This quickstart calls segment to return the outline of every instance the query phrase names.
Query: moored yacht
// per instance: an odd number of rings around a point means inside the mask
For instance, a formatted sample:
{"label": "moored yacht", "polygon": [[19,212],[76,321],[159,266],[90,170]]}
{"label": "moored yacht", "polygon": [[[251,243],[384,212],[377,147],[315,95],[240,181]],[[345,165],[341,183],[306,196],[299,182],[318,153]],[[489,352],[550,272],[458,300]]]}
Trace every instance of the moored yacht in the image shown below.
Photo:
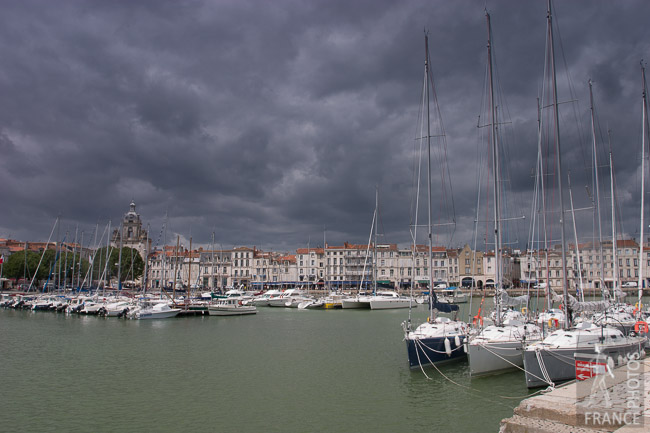
{"label": "moored yacht", "polygon": [[526,343],[541,340],[541,329],[535,325],[516,320],[506,319],[500,326],[490,325],[482,329],[479,334],[472,338],[468,344],[468,354],[471,376],[476,376],[495,373],[523,366],[523,350]]}
{"label": "moored yacht", "polygon": [[344,297],[341,301],[341,307],[344,309],[357,309],[362,308],[366,309],[370,308],[370,301],[371,297],[367,295],[358,294],[353,296]]}
{"label": "moored yacht", "polygon": [[413,368],[430,364],[436,364],[456,360],[464,359],[466,355],[464,348],[464,344],[469,328],[467,324],[463,322],[453,320],[447,317],[438,317],[421,324],[413,331],[405,330],[405,339],[407,347],[409,366]]}
{"label": "moored yacht", "polygon": [[376,295],[368,297],[371,310],[388,309],[408,308],[411,306],[415,306],[415,302],[410,297],[400,296],[396,291],[378,291]]}
{"label": "moored yacht", "polygon": [[224,298],[217,300],[217,302],[208,306],[208,313],[212,316],[229,316],[242,315],[257,314],[257,308],[253,305],[244,305],[242,301],[234,297]]}
{"label": "moored yacht", "polygon": [[553,332],[541,341],[527,346],[524,351],[524,364],[527,388],[531,388],[557,384],[557,382],[575,379],[575,355],[604,355],[612,359],[615,365],[622,365],[633,355],[643,357],[645,353],[644,348],[648,338],[637,336],[625,336],[620,330],[605,326],[599,326],[586,321],[571,329],[560,329]]}
{"label": "moored yacht", "polygon": [[180,313],[181,309],[179,308],[170,308],[167,303],[157,303],[151,307],[145,308],[138,310],[135,314],[135,318],[140,320],[145,319],[158,319],[171,318],[176,316]]}

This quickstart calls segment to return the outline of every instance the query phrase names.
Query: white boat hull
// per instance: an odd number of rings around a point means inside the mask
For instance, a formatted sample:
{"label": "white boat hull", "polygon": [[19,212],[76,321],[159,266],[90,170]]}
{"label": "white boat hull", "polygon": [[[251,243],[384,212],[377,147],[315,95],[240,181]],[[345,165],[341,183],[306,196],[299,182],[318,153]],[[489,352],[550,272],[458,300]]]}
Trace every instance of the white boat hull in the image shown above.
{"label": "white boat hull", "polygon": [[210,316],[232,316],[243,315],[256,314],[258,309],[254,306],[240,306],[233,308],[224,307],[220,306],[212,306],[212,305],[208,307],[208,312]]}
{"label": "white boat hull", "polygon": [[148,311],[142,310],[136,313],[136,319],[142,320],[147,319],[158,319],[171,318],[176,316],[180,313],[181,309],[172,309],[165,311]]}
{"label": "white boat hull", "polygon": [[412,302],[408,299],[371,299],[369,303],[372,310],[388,309],[409,308],[410,305],[415,306],[415,302]]}
{"label": "white boat hull", "polygon": [[370,308],[370,302],[368,301],[359,300],[354,298],[349,298],[351,299],[344,299],[341,301],[343,310],[344,309],[361,309],[361,308],[365,309]]}
{"label": "white boat hull", "polygon": [[484,375],[492,374],[523,366],[523,345],[522,341],[507,341],[503,342],[470,342],[468,346],[468,352],[470,371],[470,375],[474,377]]}

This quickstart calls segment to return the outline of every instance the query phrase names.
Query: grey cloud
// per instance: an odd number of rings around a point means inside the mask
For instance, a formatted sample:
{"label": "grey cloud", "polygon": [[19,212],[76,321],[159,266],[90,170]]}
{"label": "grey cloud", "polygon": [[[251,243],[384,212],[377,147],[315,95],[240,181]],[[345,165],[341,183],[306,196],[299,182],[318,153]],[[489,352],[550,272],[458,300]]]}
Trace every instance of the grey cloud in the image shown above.
{"label": "grey cloud", "polygon": [[[485,63],[486,34],[483,4],[451,2],[329,1],[78,2],[70,0],[53,3],[30,1],[6,4],[0,28],[0,91],[4,102],[0,104],[0,200],[8,205],[0,220],[0,235],[32,240],[46,238],[57,215],[61,214],[70,228],[78,223],[90,234],[98,221],[118,220],[133,198],[143,218],[157,234],[169,212],[168,230],[207,245],[213,231],[223,245],[248,244],[286,250],[321,242],[325,227],[329,243],[366,242],[374,205],[375,186],[379,185],[386,241],[408,244],[412,184],[412,153],[423,67],[423,28],[429,28],[433,75],[447,133],[449,163],[458,223],[452,244],[471,242],[476,210],[478,117],[481,110]],[[577,204],[589,204],[583,185],[590,185],[586,79],[592,77],[601,131],[612,130],[621,206],[634,209],[640,146],[640,58],[650,56],[650,34],[644,20],[650,8],[643,0],[621,3],[577,1],[555,5],[564,55],[580,104],[576,116],[584,122],[582,132],[564,128],[565,166],[571,168]],[[530,213],[537,140],[536,102],[542,81],[545,33],[545,2],[504,1],[486,4],[492,15],[499,80],[512,122],[507,148],[508,211],[512,214]],[[625,210],[622,228],[633,235],[638,225],[636,212]],[[528,221],[509,226],[510,238],[525,242]],[[437,183],[434,198],[440,203]]]}

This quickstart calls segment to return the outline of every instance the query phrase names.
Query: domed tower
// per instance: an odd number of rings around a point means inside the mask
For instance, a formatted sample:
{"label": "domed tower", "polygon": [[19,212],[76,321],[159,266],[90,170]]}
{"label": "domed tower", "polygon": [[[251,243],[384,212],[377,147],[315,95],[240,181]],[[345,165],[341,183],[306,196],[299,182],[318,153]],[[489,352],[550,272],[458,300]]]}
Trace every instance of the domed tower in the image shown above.
{"label": "domed tower", "polygon": [[139,215],[136,211],[136,205],[134,201],[131,201],[128,212],[124,216],[121,225],[121,232],[118,228],[114,230],[112,242],[113,246],[119,248],[120,244],[120,236],[121,238],[122,246],[136,249],[140,254],[143,259],[145,258],[150,246],[151,240],[148,238],[146,230],[142,228],[142,222]]}

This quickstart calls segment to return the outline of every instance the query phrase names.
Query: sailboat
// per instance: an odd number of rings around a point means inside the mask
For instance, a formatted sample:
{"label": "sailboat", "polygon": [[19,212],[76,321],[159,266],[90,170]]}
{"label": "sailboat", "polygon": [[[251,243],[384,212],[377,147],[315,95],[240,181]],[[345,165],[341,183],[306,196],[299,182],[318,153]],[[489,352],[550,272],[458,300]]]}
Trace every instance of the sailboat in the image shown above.
{"label": "sailboat", "polygon": [[[575,327],[571,327],[572,315],[576,313],[605,311],[609,305],[608,301],[590,302],[580,302],[568,294],[568,290],[564,217],[564,205],[562,183],[562,171],[557,88],[551,6],[551,1],[549,0],[547,12],[548,51],[553,99],[554,134],[557,180],[561,221],[561,238],[563,282],[563,297],[555,295],[556,300],[562,300],[565,317],[564,328],[553,332],[541,341],[528,345],[524,351],[524,365],[527,388],[549,385],[553,386],[559,381],[574,379],[576,375],[575,370],[575,356],[579,354],[605,360],[609,364],[617,365],[625,362],[630,356],[644,356],[645,337],[626,337],[620,330],[605,326],[599,326],[589,321],[584,321]],[[614,239],[613,249],[617,248]]]}
{"label": "sailboat", "polygon": [[[466,323],[447,317],[437,316],[437,312],[458,313],[459,306],[439,302],[433,288],[434,284],[433,277],[432,254],[433,244],[432,221],[431,178],[431,132],[429,103],[430,99],[430,85],[433,81],[429,66],[430,62],[428,44],[428,35],[425,33],[425,51],[424,102],[426,106],[426,136],[421,138],[426,139],[428,161],[427,164],[428,222],[427,226],[429,243],[428,248],[429,308],[429,316],[426,321],[413,330],[411,326],[411,309],[409,308],[409,320],[403,323],[409,363],[411,368],[457,360],[465,359],[464,342],[469,329]],[[417,205],[416,203],[415,220],[412,231],[413,249],[414,258],[417,253]],[[412,292],[415,284],[415,272],[410,284]],[[420,180],[418,175],[418,186]]]}
{"label": "sailboat", "polygon": [[[371,232],[365,257],[369,257],[371,244],[373,248],[371,266],[373,290],[371,295],[364,295],[361,291],[366,273],[366,262],[364,266],[359,284],[359,289],[357,295],[341,298],[341,307],[345,309],[360,308],[369,308],[373,310],[408,308],[412,303],[412,298],[399,295],[395,290],[384,290],[378,291],[377,286],[377,281],[378,277],[377,272],[378,268],[377,239],[378,218],[379,214],[379,196],[378,189],[376,189],[375,200],[375,209],[371,228]],[[370,238],[374,239],[371,242]]]}
{"label": "sailboat", "polygon": [[518,367],[523,365],[522,351],[526,342],[541,340],[541,330],[537,325],[526,323],[524,316],[513,318],[504,317],[503,307],[520,303],[527,303],[529,297],[513,298],[509,297],[503,286],[502,270],[501,233],[501,194],[500,189],[499,154],[494,86],[491,25],[489,14],[486,10],[486,15],[488,34],[488,72],[490,112],[491,147],[492,155],[494,210],[495,257],[496,264],[495,271],[495,320],[493,325],[488,325],[468,342],[468,354],[470,369],[470,375],[474,376],[488,374]]}

